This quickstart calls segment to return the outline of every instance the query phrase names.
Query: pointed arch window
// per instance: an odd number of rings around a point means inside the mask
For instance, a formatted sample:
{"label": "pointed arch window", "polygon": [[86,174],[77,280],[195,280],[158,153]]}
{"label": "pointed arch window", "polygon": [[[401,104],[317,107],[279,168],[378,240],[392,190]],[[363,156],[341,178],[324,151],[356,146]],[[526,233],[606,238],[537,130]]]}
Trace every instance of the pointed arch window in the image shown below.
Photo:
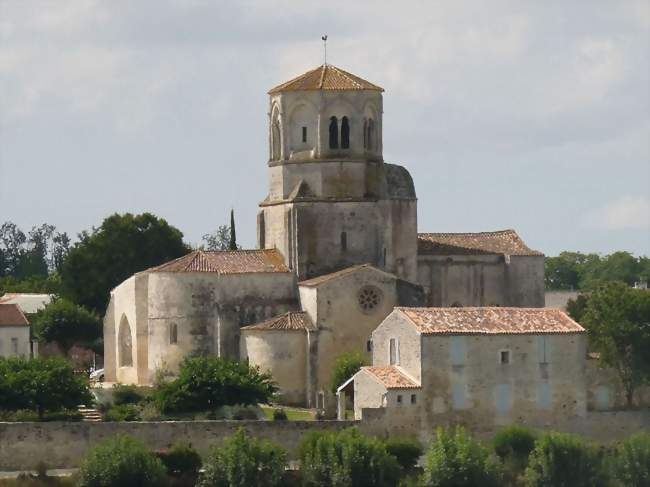
{"label": "pointed arch window", "polygon": [[118,333],[119,353],[119,366],[133,366],[132,345],[132,340],[131,329],[127,318],[124,315],[121,320]]}
{"label": "pointed arch window", "polygon": [[374,121],[371,117],[368,121],[367,130],[367,149],[369,150],[373,150],[373,146],[375,137],[375,125]]}
{"label": "pointed arch window", "polygon": [[338,149],[339,145],[338,134],[339,134],[338,127],[338,121],[337,117],[333,116],[330,118],[329,133],[329,149]]}
{"label": "pointed arch window", "polygon": [[341,148],[345,149],[349,149],[350,145],[350,130],[348,117],[344,116],[341,121]]}
{"label": "pointed arch window", "polygon": [[368,148],[367,137],[367,132],[368,122],[366,118],[364,118],[363,125],[363,148],[366,149]]}

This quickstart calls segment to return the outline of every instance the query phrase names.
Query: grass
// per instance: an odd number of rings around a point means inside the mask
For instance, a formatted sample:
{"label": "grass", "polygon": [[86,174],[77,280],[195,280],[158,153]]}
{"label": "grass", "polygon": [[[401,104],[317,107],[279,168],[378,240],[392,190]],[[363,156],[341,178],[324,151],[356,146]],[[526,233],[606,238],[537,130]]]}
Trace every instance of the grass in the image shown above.
{"label": "grass", "polygon": [[263,411],[265,415],[267,420],[273,420],[273,413],[275,409],[283,408],[286,413],[288,421],[310,421],[314,420],[314,416],[313,412],[309,410],[299,409],[284,407],[278,407],[266,406],[262,405],[260,406]]}
{"label": "grass", "polygon": [[45,478],[30,478],[22,479],[18,478],[10,479],[0,479],[0,487],[73,487],[74,483],[72,477],[49,477]]}

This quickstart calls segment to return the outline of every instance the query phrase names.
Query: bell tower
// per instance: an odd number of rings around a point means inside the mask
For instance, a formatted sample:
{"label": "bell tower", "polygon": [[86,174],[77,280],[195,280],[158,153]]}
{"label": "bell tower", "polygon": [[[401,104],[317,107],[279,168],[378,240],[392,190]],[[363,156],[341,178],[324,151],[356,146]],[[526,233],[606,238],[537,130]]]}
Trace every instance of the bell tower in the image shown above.
{"label": "bell tower", "polygon": [[[415,282],[417,245],[416,200],[412,181],[406,169],[383,162],[382,120],[383,110],[382,88],[361,78],[329,64],[325,64],[270,90],[269,122],[269,194],[261,204],[258,216],[258,247],[263,248],[277,248],[284,256],[288,266],[303,280],[357,264],[371,263]],[[400,201],[399,208],[394,207],[393,201]]]}

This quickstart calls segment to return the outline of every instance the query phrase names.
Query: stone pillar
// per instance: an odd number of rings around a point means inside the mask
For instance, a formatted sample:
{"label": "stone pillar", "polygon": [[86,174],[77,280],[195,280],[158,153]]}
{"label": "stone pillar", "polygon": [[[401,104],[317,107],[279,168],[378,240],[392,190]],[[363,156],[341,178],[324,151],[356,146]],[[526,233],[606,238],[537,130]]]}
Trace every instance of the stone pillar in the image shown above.
{"label": "stone pillar", "polygon": [[337,391],[337,419],[342,421],[346,419],[345,417],[346,411],[346,395],[345,391]]}

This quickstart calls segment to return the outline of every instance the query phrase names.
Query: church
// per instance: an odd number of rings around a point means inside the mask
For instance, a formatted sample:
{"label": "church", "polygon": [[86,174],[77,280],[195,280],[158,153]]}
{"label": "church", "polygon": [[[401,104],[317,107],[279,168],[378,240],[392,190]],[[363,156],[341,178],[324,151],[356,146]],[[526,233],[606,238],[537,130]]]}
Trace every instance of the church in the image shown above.
{"label": "church", "polygon": [[383,88],[332,65],[327,63],[269,90],[269,132],[268,193],[258,206],[256,249],[212,252],[197,250],[175,260],[135,274],[112,290],[104,324],[105,364],[106,381],[149,385],[158,371],[175,373],[184,357],[203,353],[246,361],[272,373],[279,387],[281,403],[331,409],[337,402],[331,392],[330,377],[334,361],[342,352],[357,351],[372,356],[372,333],[396,307],[517,307],[536,308],[544,306],[544,254],[529,248],[513,230],[476,233],[418,233],[416,187],[406,167],[383,161]]}

